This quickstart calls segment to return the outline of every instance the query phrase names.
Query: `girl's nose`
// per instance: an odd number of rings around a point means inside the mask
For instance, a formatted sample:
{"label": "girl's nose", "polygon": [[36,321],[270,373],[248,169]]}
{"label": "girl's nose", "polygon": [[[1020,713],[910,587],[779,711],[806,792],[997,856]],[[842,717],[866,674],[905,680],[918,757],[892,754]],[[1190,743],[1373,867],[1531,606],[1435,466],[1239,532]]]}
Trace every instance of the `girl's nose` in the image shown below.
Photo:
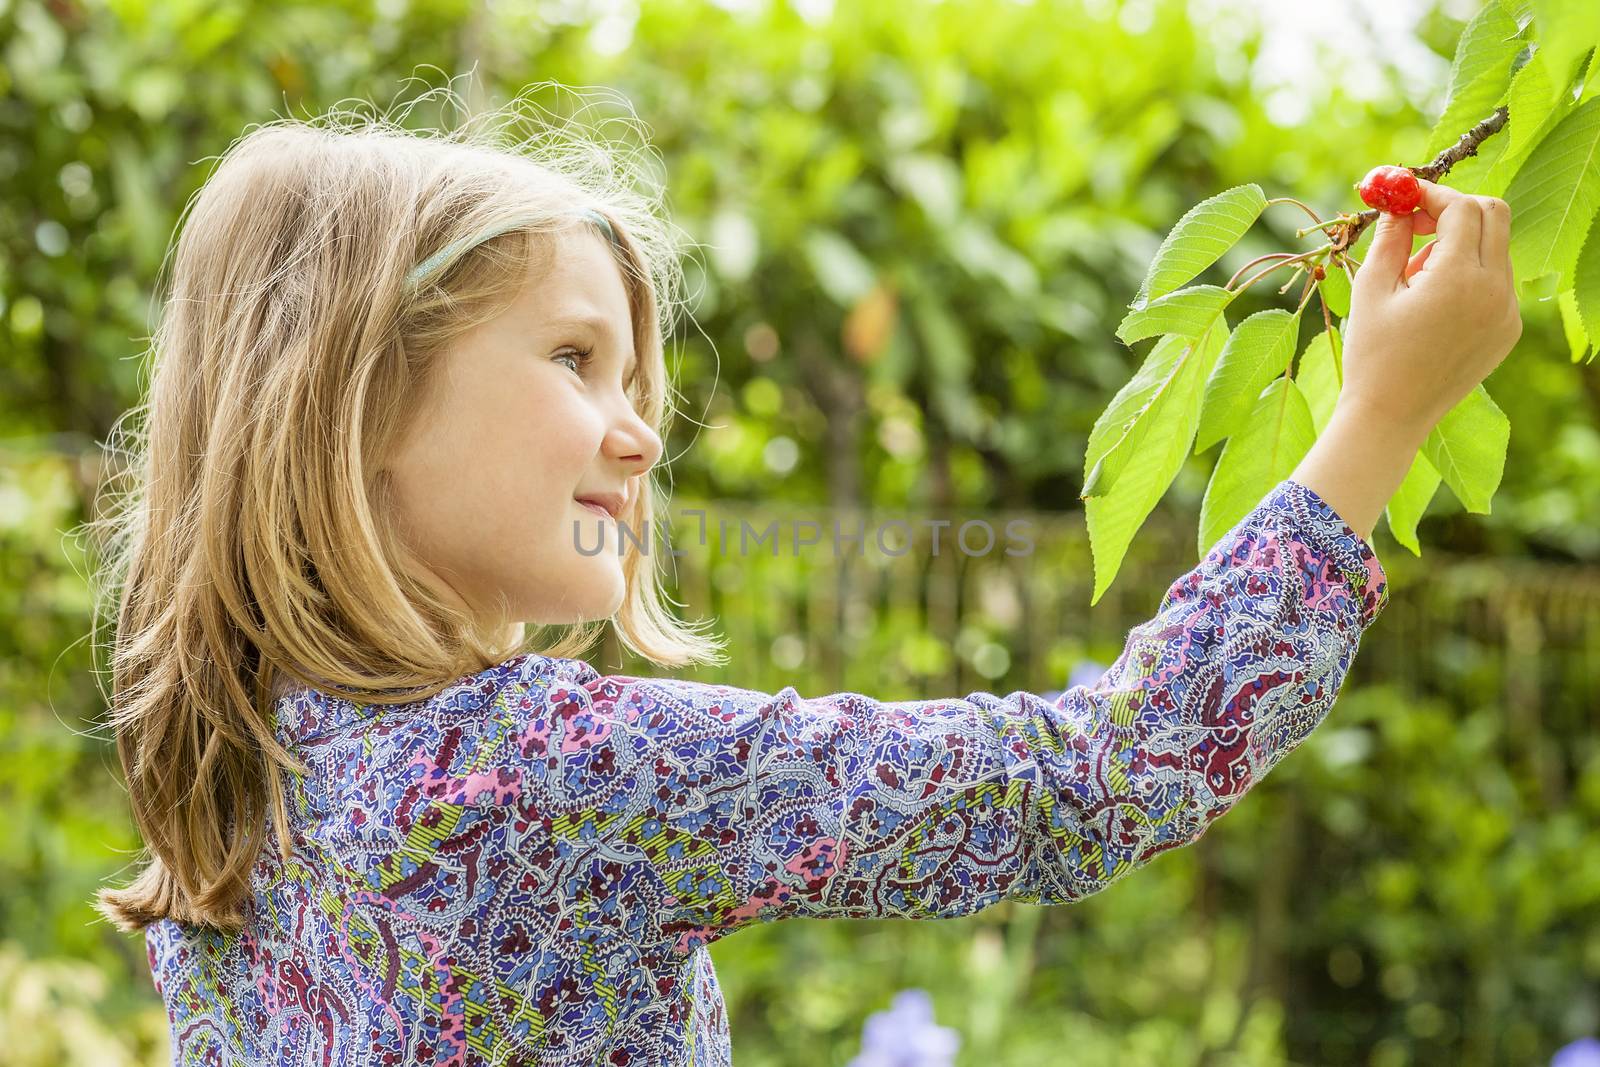
{"label": "girl's nose", "polygon": [[628,465],[629,476],[643,474],[654,466],[662,454],[663,446],[660,436],[629,405],[625,416],[614,429],[610,439],[614,455]]}

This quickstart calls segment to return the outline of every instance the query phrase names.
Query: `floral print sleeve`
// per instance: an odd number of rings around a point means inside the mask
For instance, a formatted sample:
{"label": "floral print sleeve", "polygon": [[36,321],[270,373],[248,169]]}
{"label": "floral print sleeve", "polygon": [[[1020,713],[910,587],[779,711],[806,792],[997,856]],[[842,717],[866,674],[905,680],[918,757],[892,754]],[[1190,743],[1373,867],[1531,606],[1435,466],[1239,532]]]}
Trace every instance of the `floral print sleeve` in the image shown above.
{"label": "floral print sleeve", "polygon": [[689,681],[587,673],[545,694],[546,710],[525,740],[524,754],[564,770],[567,790],[594,801],[566,830],[603,842],[674,949],[684,953],[753,922],[790,917],[955,917],[1005,899],[1061,904],[1099,891],[1169,849],[1194,841],[1324,720],[1365,631],[1386,602],[1386,578],[1371,549],[1311,489],[1286,480],[1168,591],[1154,619],[1131,630],[1121,656],[1094,686],[1069,688],[1053,700],[1025,692],[889,702],[850,692],[807,698],[789,686],[773,694]]}

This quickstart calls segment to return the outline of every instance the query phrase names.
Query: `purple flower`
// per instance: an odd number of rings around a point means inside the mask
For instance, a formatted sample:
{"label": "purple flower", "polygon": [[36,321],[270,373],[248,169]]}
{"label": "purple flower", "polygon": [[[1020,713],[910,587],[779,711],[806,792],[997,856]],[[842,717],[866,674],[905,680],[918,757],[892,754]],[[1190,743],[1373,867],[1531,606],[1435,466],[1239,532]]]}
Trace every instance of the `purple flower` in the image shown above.
{"label": "purple flower", "polygon": [[1572,1042],[1556,1052],[1549,1067],[1600,1067],[1600,1040],[1590,1037],[1585,1037]]}
{"label": "purple flower", "polygon": [[[1074,665],[1070,672],[1067,689],[1080,686],[1093,687],[1103,676],[1109,668],[1091,660],[1083,660]],[[1040,697],[1051,704],[1057,702],[1066,690],[1062,689],[1040,693]]]}
{"label": "purple flower", "polygon": [[848,1067],[953,1067],[953,1057],[959,1046],[959,1036],[955,1030],[934,1024],[930,996],[922,989],[907,989],[895,995],[889,1010],[875,1013],[868,1018],[864,1026],[861,1054],[849,1063]]}
{"label": "purple flower", "polygon": [[1079,686],[1093,686],[1104,675],[1108,668],[1103,665],[1087,659],[1076,664],[1069,673],[1068,688]]}

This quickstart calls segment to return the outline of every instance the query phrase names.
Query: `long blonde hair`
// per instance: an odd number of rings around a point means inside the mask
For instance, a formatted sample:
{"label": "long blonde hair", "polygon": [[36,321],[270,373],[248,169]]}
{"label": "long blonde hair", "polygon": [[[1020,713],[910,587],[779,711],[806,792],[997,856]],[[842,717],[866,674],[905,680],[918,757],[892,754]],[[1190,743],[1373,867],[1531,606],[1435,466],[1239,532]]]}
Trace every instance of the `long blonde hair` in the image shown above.
{"label": "long blonde hair", "polygon": [[[148,396],[113,428],[107,451],[128,460],[107,515],[87,523],[104,549],[96,568],[96,622],[115,604],[109,717],[148,862],[127,887],[100,889],[95,906],[121,930],[136,930],[164,917],[236,932],[270,816],[281,850],[289,849],[284,773],[307,770],[275,737],[274,697],[287,680],[367,705],[424,700],[461,678],[530,649],[522,627],[490,634],[414,577],[380,470],[450,340],[503,309],[551,244],[544,236],[593,211],[604,217],[629,294],[639,369],[632,387],[635,408],[664,438],[670,413],[663,345],[680,309],[682,243],[636,157],[566,123],[519,136],[523,96],[447,132],[408,130],[394,120],[335,110],[311,120],[282,119],[250,129],[230,146],[187,208],[160,278],[166,302],[152,339]],[[657,550],[624,556],[626,591],[614,623],[625,647],[662,666],[721,660],[719,643],[665,608]],[[596,619],[567,628],[543,654],[573,657],[589,647],[606,623]],[[661,489],[647,477],[627,525],[652,532]]]}

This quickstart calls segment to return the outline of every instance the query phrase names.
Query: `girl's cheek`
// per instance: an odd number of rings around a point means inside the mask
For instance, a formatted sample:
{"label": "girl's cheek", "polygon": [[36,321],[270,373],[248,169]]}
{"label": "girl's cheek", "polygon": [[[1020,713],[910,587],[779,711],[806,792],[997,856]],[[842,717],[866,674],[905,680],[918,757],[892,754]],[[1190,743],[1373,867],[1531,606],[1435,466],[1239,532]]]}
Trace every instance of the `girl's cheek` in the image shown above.
{"label": "girl's cheek", "polygon": [[595,406],[586,402],[577,402],[569,410],[571,415],[561,440],[573,456],[582,458],[586,462],[598,453],[605,434],[605,423],[603,413]]}

